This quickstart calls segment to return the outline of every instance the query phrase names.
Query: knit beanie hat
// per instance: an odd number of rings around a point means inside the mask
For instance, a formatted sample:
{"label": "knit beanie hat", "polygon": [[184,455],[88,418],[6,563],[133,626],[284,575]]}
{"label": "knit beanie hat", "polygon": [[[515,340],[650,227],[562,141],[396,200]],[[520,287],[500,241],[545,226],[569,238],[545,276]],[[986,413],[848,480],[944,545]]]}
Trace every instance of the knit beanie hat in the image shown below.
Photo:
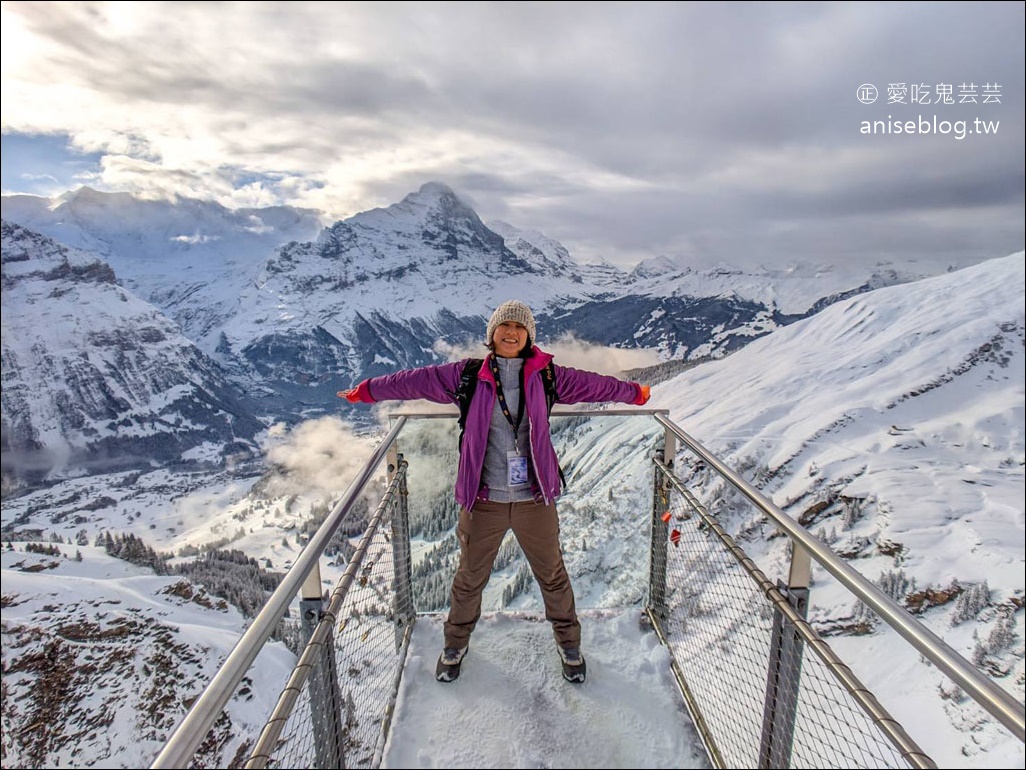
{"label": "knit beanie hat", "polygon": [[486,340],[486,345],[491,345],[495,331],[503,322],[512,321],[522,324],[527,330],[532,344],[536,338],[536,330],[535,321],[531,311],[528,306],[517,300],[510,300],[499,305],[493,313],[487,325]]}

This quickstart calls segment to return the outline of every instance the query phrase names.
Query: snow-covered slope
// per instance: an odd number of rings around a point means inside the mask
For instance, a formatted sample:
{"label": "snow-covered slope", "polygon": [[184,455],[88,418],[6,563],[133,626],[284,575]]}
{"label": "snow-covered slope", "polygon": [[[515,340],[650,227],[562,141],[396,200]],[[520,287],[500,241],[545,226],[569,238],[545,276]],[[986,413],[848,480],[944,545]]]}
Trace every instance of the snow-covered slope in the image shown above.
{"label": "snow-covered slope", "polygon": [[[880,289],[833,305],[815,316],[774,332],[726,359],[701,366],[653,388],[652,404],[669,408],[671,419],[756,484],[778,505],[916,613],[932,630],[1022,702],[1024,698],[1024,417],[1024,337],[1026,330],[1022,252],[912,284]],[[839,636],[830,641],[854,670],[923,745],[936,746],[935,758],[945,767],[1023,766],[1023,746],[971,704],[950,696],[951,684],[880,623],[871,637]],[[775,529],[701,471],[686,479],[736,531],[745,531],[746,547],[764,570],[775,565],[782,575],[787,563],[781,539],[769,539]],[[813,576],[810,618],[822,628],[844,628],[860,618],[860,607],[818,567]],[[959,606],[956,597],[974,587],[983,601]],[[952,730],[930,729],[940,721]]]}
{"label": "snow-covered slope", "polygon": [[5,486],[39,480],[50,474],[62,476],[168,463],[185,465],[254,454],[254,436],[265,427],[250,413],[246,397],[234,389],[215,363],[206,358],[163,313],[118,285],[111,267],[92,255],[63,246],[46,237],[5,221],[2,225],[3,337],[2,445]]}
{"label": "snow-covered slope", "polygon": [[[155,576],[152,570],[124,562],[93,546],[49,545],[50,554],[7,548],[0,555],[3,579],[3,754],[5,767],[149,767],[180,719],[184,704],[192,701],[208,683],[243,631],[244,619],[236,609],[180,576]],[[200,754],[211,767],[228,767],[246,737],[259,732],[296,660],[280,642],[264,647],[239,694],[231,699]]]}
{"label": "snow-covered slope", "polygon": [[634,292],[657,296],[734,297],[759,304],[774,314],[784,317],[800,317],[841,299],[878,288],[910,282],[939,273],[936,264],[918,264],[913,262],[900,265],[884,262],[871,266],[847,266],[824,263],[798,262],[773,267],[741,268],[725,264],[703,268],[695,268],[668,257],[656,257],[637,264],[626,279]]}

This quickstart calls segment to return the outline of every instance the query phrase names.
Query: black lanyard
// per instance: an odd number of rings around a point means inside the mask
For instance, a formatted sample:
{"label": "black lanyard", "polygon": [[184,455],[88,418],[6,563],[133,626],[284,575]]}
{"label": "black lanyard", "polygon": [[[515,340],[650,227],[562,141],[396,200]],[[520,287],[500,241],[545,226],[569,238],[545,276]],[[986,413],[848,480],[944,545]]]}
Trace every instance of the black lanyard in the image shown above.
{"label": "black lanyard", "polygon": [[494,355],[489,357],[490,366],[495,382],[496,392],[502,412],[513,430],[514,445],[517,445],[517,437],[518,429],[523,417],[525,399],[523,373],[523,366],[522,364],[519,372],[520,384],[520,396],[518,406],[518,413],[515,422],[512,416],[503,392],[500,371]]}

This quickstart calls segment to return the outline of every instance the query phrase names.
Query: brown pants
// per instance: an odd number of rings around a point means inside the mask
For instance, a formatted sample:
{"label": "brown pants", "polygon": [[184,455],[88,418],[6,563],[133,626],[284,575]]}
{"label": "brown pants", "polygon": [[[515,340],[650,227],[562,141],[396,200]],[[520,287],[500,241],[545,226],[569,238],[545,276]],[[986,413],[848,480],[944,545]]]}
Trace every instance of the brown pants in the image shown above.
{"label": "brown pants", "polygon": [[482,501],[476,503],[472,512],[461,508],[457,533],[460,544],[459,564],[452,585],[450,611],[444,626],[445,647],[461,648],[466,646],[481,614],[482,593],[489,579],[497,552],[507,531],[512,529],[530,565],[542,593],[546,619],[551,622],[557,644],[562,647],[580,647],[581,628],[577,617],[573,589],[563,561],[559,538],[559,524],[555,505],[532,502],[503,503]]}

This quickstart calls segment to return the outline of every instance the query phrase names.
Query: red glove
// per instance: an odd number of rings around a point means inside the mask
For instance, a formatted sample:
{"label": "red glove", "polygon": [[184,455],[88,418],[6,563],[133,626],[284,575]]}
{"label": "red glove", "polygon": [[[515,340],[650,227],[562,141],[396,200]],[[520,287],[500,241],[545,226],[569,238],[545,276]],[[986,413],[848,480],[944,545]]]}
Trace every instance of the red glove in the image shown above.
{"label": "red glove", "polygon": [[637,405],[643,405],[648,402],[650,395],[650,386],[638,384],[639,390],[639,395],[633,403]]}
{"label": "red glove", "polygon": [[355,387],[350,389],[337,392],[337,397],[344,398],[351,403],[356,403],[360,402],[369,403],[373,403],[374,401],[370,394],[366,380]]}

